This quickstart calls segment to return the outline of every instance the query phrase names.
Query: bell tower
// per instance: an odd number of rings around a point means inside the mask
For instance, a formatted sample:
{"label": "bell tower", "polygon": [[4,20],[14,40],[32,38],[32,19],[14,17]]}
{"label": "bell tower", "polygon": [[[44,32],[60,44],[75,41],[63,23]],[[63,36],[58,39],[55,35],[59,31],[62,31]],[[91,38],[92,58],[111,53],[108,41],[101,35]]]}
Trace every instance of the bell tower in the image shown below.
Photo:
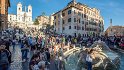
{"label": "bell tower", "polygon": [[19,15],[22,11],[22,5],[20,1],[17,5],[17,15]]}
{"label": "bell tower", "polygon": [[30,21],[32,21],[32,6],[30,5],[29,4],[28,9],[29,16],[28,19]]}

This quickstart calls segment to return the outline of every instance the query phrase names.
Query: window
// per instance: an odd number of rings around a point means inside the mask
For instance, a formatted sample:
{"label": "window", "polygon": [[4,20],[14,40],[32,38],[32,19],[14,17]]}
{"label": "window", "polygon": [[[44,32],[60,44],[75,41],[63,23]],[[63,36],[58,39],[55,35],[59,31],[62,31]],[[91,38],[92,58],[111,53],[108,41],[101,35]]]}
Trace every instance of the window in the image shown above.
{"label": "window", "polygon": [[62,29],[65,30],[64,26]]}
{"label": "window", "polygon": [[20,21],[20,16],[19,19]]}
{"label": "window", "polygon": [[86,25],[88,25],[88,22],[86,22]]}
{"label": "window", "polygon": [[68,22],[71,22],[71,18],[70,19],[69,17]]}
{"label": "window", "polygon": [[77,30],[80,30],[82,28],[79,26],[77,26]]}
{"label": "window", "polygon": [[65,15],[65,13],[62,13],[63,18]]}
{"label": "window", "polygon": [[84,24],[84,21],[82,21],[82,24]]}
{"label": "window", "polygon": [[82,30],[84,30],[84,27],[82,25]]}
{"label": "window", "polygon": [[0,28],[2,26],[2,22],[0,20]]}
{"label": "window", "polygon": [[74,29],[76,29],[76,26],[74,26]]}
{"label": "window", "polygon": [[60,21],[58,21],[58,25],[60,25]]}
{"label": "window", "polygon": [[65,24],[65,21],[63,19],[63,24]]}
{"label": "window", "polygon": [[88,20],[88,16],[86,16],[87,21]]}
{"label": "window", "polygon": [[81,16],[81,12],[78,12],[78,15]]}
{"label": "window", "polygon": [[31,12],[30,8],[29,11],[30,12]]}
{"label": "window", "polygon": [[56,16],[54,16],[54,19],[56,19]]}
{"label": "window", "polygon": [[20,8],[19,9],[20,11]]}
{"label": "window", "polygon": [[79,18],[79,22],[80,24],[80,20]]}
{"label": "window", "polygon": [[82,18],[84,18],[84,14],[82,14]]}
{"label": "window", "polygon": [[56,23],[55,21],[55,25],[56,27]]}
{"label": "window", "polygon": [[84,18],[86,18],[86,14],[84,14]]}
{"label": "window", "polygon": [[68,10],[68,15],[71,14],[71,10]]}
{"label": "window", "polygon": [[76,18],[74,18],[74,22],[76,22]]}
{"label": "window", "polygon": [[74,9],[74,14],[76,14],[75,10]]}
{"label": "window", "polygon": [[69,29],[71,29],[71,26],[69,26]]}

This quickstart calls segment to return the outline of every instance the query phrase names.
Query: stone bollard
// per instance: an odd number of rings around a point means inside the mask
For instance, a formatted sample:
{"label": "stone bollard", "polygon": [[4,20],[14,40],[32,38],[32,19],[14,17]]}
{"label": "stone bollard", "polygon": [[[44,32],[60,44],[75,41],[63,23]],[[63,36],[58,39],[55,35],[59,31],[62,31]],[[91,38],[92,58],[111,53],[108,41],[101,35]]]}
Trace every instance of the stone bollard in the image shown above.
{"label": "stone bollard", "polygon": [[75,46],[74,44],[74,48],[75,50]]}
{"label": "stone bollard", "polygon": [[69,47],[68,45],[67,51],[69,51]]}
{"label": "stone bollard", "polygon": [[68,41],[68,46],[70,46],[69,42]]}

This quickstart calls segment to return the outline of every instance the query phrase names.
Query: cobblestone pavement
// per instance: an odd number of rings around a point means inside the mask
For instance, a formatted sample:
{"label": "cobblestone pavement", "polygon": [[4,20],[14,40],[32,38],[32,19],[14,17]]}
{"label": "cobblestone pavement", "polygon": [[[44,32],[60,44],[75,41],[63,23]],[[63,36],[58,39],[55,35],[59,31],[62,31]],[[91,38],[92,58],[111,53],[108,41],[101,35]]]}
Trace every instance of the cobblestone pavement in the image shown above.
{"label": "cobblestone pavement", "polygon": [[13,70],[22,70],[22,63],[21,52],[21,48],[20,50],[19,46],[15,46],[15,50],[13,50],[13,47],[10,47],[10,50],[12,54],[12,58],[11,58],[13,62],[14,63],[11,63],[10,69]]}
{"label": "cobblestone pavement", "polygon": [[[12,59],[13,63],[11,63],[10,69],[13,70],[30,70],[28,69],[29,63],[29,62],[30,61],[24,62],[22,62],[22,55],[21,50],[18,44],[15,48],[15,50],[13,50],[13,47],[10,47],[10,50],[12,54]],[[57,68],[55,66],[55,61],[53,59],[50,63],[50,69],[48,70],[57,70]],[[33,52],[30,52],[30,56],[29,60],[30,60],[31,56],[32,56]]]}
{"label": "cobblestone pavement", "polygon": [[28,68],[29,64],[29,61],[25,62],[22,62],[22,56],[21,49],[19,45],[18,44],[15,48],[15,50],[13,50],[13,47],[10,47],[10,50],[12,54],[12,58],[11,58],[13,62],[11,64],[10,69],[13,70],[28,70],[29,66]]}

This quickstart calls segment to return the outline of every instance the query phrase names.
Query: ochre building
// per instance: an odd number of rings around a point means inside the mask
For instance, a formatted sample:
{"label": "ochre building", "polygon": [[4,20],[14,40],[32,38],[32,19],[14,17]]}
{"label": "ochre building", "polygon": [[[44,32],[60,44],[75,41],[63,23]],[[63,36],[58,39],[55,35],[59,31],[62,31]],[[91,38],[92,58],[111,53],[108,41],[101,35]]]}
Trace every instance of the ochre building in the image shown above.
{"label": "ochre building", "polygon": [[3,30],[7,28],[8,26],[8,7],[10,7],[10,0],[0,0],[0,30]]}
{"label": "ochre building", "polygon": [[108,36],[124,36],[124,26],[109,26],[105,32],[105,35]]}

